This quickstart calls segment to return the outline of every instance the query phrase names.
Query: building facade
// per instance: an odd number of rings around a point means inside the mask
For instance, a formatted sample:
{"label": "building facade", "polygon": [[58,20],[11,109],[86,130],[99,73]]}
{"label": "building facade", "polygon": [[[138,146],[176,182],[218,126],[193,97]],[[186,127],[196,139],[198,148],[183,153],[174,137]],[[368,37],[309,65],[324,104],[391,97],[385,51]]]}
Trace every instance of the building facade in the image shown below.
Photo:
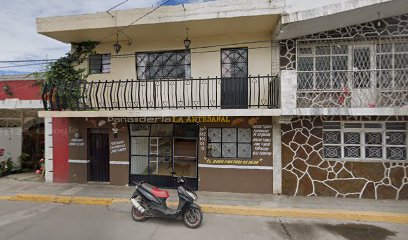
{"label": "building facade", "polygon": [[[60,98],[58,92],[73,88],[73,84],[46,85],[44,93],[45,110],[39,114],[46,119],[47,142],[46,151],[47,180],[57,182],[107,182],[117,185],[133,185],[139,181],[147,181],[162,187],[173,187],[170,171],[185,175],[191,187],[204,191],[275,193],[289,195],[408,199],[407,126],[408,107],[407,60],[406,13],[389,13],[398,6],[399,1],[387,1],[379,4],[367,3],[357,9],[370,16],[383,9],[375,21],[369,18],[357,19],[340,28],[332,18],[345,17],[355,11],[346,4],[336,12],[302,19],[302,13],[284,15],[281,1],[245,1],[244,5],[239,1],[213,1],[182,6],[166,6],[136,23],[128,25],[136,16],[141,15],[149,9],[117,11],[112,16],[106,13],[77,16],[43,18],[37,20],[38,32],[63,42],[97,41],[96,54],[89,56],[84,66],[89,72],[88,81],[76,84],[76,92]],[[323,19],[332,21],[324,28],[312,24]],[[122,47],[118,54],[112,46],[118,42]],[[191,45],[186,47],[184,39],[190,40]]]}
{"label": "building facade", "polygon": [[22,153],[28,154],[31,162],[35,159],[39,160],[42,156],[44,138],[42,130],[43,128],[43,123],[42,119],[38,117],[38,111],[43,109],[41,97],[41,89],[38,83],[38,79],[33,77],[21,75],[10,75],[6,76],[0,76],[0,136],[0,162],[2,163],[8,160],[13,161],[13,170],[17,170],[22,168],[33,167],[32,164],[22,165],[20,158]]}

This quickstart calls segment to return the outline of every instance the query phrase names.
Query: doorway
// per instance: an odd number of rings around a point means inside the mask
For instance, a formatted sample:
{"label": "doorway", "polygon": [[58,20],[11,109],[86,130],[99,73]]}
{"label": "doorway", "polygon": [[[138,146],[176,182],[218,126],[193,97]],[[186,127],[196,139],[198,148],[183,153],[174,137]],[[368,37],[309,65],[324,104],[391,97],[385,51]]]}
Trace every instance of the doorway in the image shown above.
{"label": "doorway", "polygon": [[234,49],[222,49],[221,52],[221,107],[224,108],[243,109],[248,108],[248,48],[236,48]]}
{"label": "doorway", "polygon": [[198,147],[198,124],[130,124],[130,141],[131,145],[130,158],[130,178],[129,183],[133,185],[140,181],[145,181],[156,186],[165,187],[176,187],[177,185],[172,178],[171,173],[173,171],[180,175],[184,176],[187,184],[190,188],[197,189],[198,185],[198,159],[197,155]]}
{"label": "doorway", "polygon": [[102,182],[109,182],[109,133],[108,129],[98,128],[88,129],[88,158],[90,161],[90,172],[89,181]]}

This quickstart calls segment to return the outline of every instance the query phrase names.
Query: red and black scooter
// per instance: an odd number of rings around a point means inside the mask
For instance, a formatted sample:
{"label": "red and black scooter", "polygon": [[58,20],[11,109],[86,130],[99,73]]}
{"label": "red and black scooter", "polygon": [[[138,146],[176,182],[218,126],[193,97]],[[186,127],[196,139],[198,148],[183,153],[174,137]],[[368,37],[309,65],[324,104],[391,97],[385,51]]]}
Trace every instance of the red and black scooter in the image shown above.
{"label": "red and black scooter", "polygon": [[185,185],[185,180],[182,176],[177,176],[175,172],[171,172],[173,177],[179,185],[177,189],[179,198],[179,203],[177,209],[172,209],[167,206],[166,201],[169,196],[167,191],[158,189],[158,188],[144,182],[139,182],[136,186],[135,191],[130,199],[132,206],[131,214],[134,220],[140,222],[144,221],[149,217],[159,217],[182,220],[188,228],[196,228],[200,226],[203,216],[200,206],[194,203],[197,199],[197,195]]}

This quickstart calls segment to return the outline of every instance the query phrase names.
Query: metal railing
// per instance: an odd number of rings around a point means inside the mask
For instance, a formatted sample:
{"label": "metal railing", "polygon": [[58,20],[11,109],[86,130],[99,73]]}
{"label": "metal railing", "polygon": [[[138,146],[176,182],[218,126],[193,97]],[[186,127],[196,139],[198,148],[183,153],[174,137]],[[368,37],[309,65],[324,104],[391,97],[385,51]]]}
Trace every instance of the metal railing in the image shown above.
{"label": "metal railing", "polygon": [[135,109],[221,109],[272,108],[279,108],[280,90],[279,82],[277,76],[251,76],[243,78],[217,78],[176,79],[138,80],[89,81],[81,81],[67,83],[62,81],[60,84],[50,83],[44,84],[42,95],[45,110],[73,110],[77,111],[86,110],[112,110]]}

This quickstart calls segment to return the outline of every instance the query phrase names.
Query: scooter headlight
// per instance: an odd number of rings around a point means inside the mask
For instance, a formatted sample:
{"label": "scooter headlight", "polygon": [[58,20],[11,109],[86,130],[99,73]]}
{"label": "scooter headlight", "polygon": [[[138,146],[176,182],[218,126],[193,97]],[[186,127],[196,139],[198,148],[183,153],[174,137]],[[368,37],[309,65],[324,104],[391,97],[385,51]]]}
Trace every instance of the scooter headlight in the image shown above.
{"label": "scooter headlight", "polygon": [[198,198],[196,194],[192,192],[188,191],[186,191],[189,196],[194,200],[197,200]]}

